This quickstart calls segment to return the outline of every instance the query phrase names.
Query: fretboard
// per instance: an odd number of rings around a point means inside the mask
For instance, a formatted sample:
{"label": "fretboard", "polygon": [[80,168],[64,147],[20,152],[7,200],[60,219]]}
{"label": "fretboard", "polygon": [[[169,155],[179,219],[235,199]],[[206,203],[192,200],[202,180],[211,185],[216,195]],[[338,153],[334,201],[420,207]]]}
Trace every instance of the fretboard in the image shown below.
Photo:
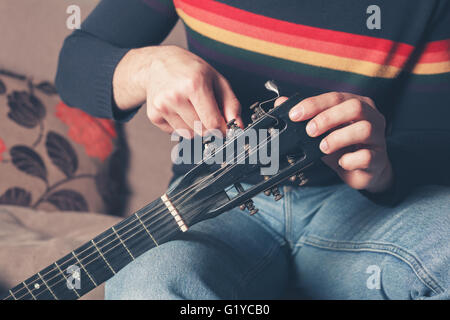
{"label": "fretboard", "polygon": [[113,276],[121,269],[148,250],[172,239],[175,234],[180,231],[179,227],[162,200],[158,199],[144,207],[131,216],[123,220],[114,226],[47,267],[10,290],[3,300],[44,300],[77,299],[101,284]]}

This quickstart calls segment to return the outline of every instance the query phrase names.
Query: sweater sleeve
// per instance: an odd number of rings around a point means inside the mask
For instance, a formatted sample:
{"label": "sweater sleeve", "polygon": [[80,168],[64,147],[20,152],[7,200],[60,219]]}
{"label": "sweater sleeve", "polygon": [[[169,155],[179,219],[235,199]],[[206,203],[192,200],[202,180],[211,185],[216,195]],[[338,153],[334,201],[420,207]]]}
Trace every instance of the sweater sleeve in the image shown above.
{"label": "sweater sleeve", "polygon": [[66,38],[60,53],[57,73],[55,81],[59,93],[62,99],[67,105],[79,108],[96,117],[109,118],[117,120],[126,120],[132,117],[136,110],[125,112],[119,110],[114,102],[112,90],[112,81],[115,68],[125,54],[131,49],[160,44],[171,30],[177,21],[178,17],[171,0],[102,0],[83,23],[80,30],[76,30]]}
{"label": "sweater sleeve", "polygon": [[395,205],[401,201],[417,186],[427,184],[450,185],[450,27],[450,2],[445,1],[437,13],[428,33],[426,40],[409,67],[409,71],[404,75],[405,82],[404,92],[400,93],[401,98],[395,103],[392,121],[388,125],[387,148],[394,172],[394,184],[390,190],[379,194],[362,193],[379,204],[390,206]]}

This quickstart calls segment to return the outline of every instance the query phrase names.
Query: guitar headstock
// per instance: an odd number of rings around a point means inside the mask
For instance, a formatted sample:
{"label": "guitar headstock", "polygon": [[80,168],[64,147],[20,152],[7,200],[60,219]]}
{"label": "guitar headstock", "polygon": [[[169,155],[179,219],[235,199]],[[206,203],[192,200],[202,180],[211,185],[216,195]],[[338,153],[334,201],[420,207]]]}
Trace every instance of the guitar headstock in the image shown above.
{"label": "guitar headstock", "polygon": [[[289,110],[302,100],[299,94],[295,94],[275,108],[274,102],[279,96],[278,88],[273,81],[268,81],[265,88],[277,94],[274,98],[263,102],[256,102],[250,107],[253,111],[252,122],[244,129],[238,128],[233,121],[228,124],[229,130],[223,145],[218,137],[206,140],[207,155],[204,155],[203,160],[184,176],[172,190],[167,194],[183,219],[188,226],[200,221],[210,218],[238,206],[252,214],[257,212],[251,198],[262,192],[269,196],[273,196],[275,201],[281,200],[282,196],[277,187],[279,183],[287,179],[298,181],[300,185],[306,183],[302,176],[302,171],[324,156],[318,147],[322,137],[311,138],[306,133],[306,122],[292,122],[289,118]],[[262,176],[259,182],[245,190],[241,183],[256,175]]]}

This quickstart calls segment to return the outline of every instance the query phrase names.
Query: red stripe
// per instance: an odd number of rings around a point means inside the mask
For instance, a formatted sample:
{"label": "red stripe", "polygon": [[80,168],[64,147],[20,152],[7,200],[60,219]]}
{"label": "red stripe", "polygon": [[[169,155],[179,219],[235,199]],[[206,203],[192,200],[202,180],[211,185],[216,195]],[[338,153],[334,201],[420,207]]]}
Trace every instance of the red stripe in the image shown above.
{"label": "red stripe", "polygon": [[382,65],[389,65],[401,68],[408,58],[400,55],[394,55],[380,51],[354,47],[337,43],[331,43],[319,40],[307,38],[296,35],[292,35],[258,27],[228,18],[190,5],[185,2],[181,4],[179,8],[183,10],[188,15],[205,23],[243,35],[291,47],[343,57],[372,62]]}
{"label": "red stripe", "polygon": [[418,62],[419,63],[435,63],[439,62],[450,61],[450,38],[445,40],[435,41],[427,44]]}
{"label": "red stripe", "polygon": [[268,17],[260,15],[217,2],[209,0],[174,0],[175,6],[182,7],[183,2],[188,4],[217,14],[226,17],[248,24],[282,33],[314,39],[368,49],[375,50],[398,55],[407,56],[413,51],[414,47],[408,44],[396,42],[389,40],[337,31],[297,24]]}

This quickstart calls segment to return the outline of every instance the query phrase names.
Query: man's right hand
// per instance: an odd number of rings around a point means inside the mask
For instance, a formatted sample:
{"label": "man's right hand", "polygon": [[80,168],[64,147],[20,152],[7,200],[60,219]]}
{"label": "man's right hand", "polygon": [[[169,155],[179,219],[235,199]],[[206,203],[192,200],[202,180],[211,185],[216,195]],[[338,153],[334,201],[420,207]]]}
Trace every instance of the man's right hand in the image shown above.
{"label": "man's right hand", "polygon": [[130,109],[146,102],[148,118],[157,126],[164,131],[170,133],[176,131],[187,139],[194,136],[194,121],[200,121],[202,125],[202,132],[195,133],[204,135],[209,130],[218,129],[225,133],[227,122],[235,118],[238,125],[244,127],[240,115],[240,105],[227,80],[204,60],[188,51],[175,46],[159,46],[131,50],[122,59],[116,69],[113,80],[114,99],[118,107],[123,110]]}

